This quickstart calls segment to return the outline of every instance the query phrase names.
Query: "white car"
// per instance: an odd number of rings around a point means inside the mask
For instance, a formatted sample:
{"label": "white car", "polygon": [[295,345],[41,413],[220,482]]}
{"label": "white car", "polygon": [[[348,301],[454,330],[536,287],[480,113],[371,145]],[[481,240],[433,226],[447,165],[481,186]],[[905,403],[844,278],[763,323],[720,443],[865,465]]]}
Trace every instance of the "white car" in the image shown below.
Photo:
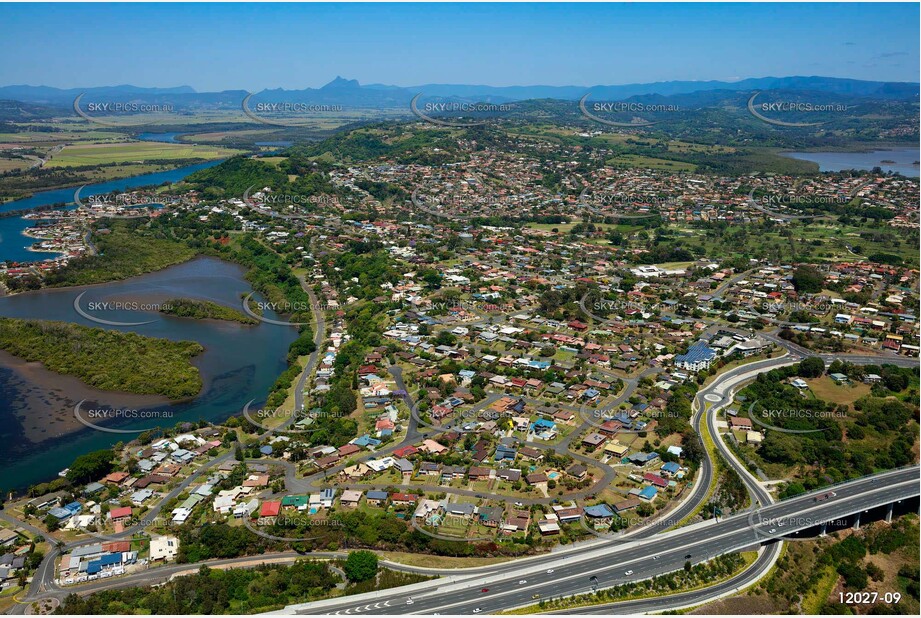
{"label": "white car", "polygon": [[634,571],[633,570],[629,570],[624,573],[625,576],[629,576],[633,575]]}
{"label": "white car", "polygon": [[527,583],[527,580],[523,579],[518,582],[519,585],[523,585]]}
{"label": "white car", "polygon": [[770,534],[772,534],[776,532],[776,528],[772,528],[767,532]]}
{"label": "white car", "polygon": [[554,573],[554,569],[549,569],[545,572],[548,574],[550,574]]}
{"label": "white car", "polygon": [[414,604],[414,600],[412,598],[408,598],[406,602],[407,605],[411,605]]}
{"label": "white car", "polygon": [[473,610],[473,613],[477,614],[481,612],[482,611],[480,607],[478,607]]}

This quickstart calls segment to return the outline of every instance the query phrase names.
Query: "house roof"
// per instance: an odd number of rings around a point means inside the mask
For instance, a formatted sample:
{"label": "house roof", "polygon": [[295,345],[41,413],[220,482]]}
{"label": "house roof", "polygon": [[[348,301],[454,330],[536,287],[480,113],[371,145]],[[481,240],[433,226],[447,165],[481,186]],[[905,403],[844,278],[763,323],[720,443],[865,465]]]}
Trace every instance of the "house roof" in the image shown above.
{"label": "house roof", "polygon": [[125,517],[130,517],[132,514],[132,507],[121,507],[115,508],[110,510],[109,514],[111,519],[117,519]]}
{"label": "house roof", "polygon": [[280,511],[281,505],[281,501],[267,501],[262,504],[260,512],[260,517],[273,517],[278,515]]}
{"label": "house roof", "polygon": [[295,507],[303,506],[308,504],[309,498],[307,495],[289,495],[283,497],[281,501],[281,506],[297,506]]}
{"label": "house roof", "polygon": [[607,504],[601,504],[597,505],[584,507],[584,513],[589,517],[602,518],[613,517],[614,513],[612,509]]}

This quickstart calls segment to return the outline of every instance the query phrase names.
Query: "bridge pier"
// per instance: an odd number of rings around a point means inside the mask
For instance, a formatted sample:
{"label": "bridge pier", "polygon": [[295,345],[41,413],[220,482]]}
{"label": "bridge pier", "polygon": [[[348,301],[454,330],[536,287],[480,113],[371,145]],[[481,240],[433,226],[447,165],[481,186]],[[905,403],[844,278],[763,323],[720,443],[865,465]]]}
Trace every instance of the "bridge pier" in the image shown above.
{"label": "bridge pier", "polygon": [[894,503],[890,503],[887,508],[886,517],[885,515],[885,520],[886,524],[891,523],[893,514],[894,507]]}
{"label": "bridge pier", "polygon": [[853,525],[853,529],[855,530],[859,530],[860,526],[860,521],[861,515],[859,511],[855,516],[855,520]]}
{"label": "bridge pier", "polygon": [[823,522],[821,525],[820,533],[819,537],[825,537],[827,534],[827,522]]}

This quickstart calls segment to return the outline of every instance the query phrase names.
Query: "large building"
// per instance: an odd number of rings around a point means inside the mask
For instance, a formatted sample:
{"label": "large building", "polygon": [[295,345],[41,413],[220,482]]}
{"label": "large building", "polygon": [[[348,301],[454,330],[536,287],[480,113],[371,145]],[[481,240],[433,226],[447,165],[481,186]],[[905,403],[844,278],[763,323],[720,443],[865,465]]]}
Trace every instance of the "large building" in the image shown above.
{"label": "large building", "polygon": [[676,367],[690,371],[696,372],[705,369],[709,369],[712,362],[716,357],[716,351],[711,348],[704,342],[695,342],[688,350],[687,354],[676,355],[674,359]]}

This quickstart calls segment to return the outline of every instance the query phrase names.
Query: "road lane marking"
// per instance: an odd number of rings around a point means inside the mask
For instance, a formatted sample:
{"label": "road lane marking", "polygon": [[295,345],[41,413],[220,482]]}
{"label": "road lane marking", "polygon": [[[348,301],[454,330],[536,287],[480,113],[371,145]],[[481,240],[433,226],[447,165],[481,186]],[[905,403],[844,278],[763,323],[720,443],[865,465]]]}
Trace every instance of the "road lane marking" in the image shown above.
{"label": "road lane marking", "polygon": [[[590,570],[582,570],[577,574],[554,578],[554,584],[579,578],[589,574],[603,572],[615,568],[619,568],[636,563],[645,561],[649,559],[649,554],[637,558],[618,563],[616,567],[609,565]],[[753,543],[743,543],[746,537],[744,534],[746,530],[752,530],[753,534],[757,537],[751,527],[747,527],[731,531],[715,537],[711,537],[700,542],[690,545],[684,544],[681,549],[674,547],[671,552],[685,551],[690,548],[695,548],[699,545],[708,545],[713,542],[734,536],[739,535],[742,549]],[[499,591],[492,598],[509,596],[519,592],[546,587],[546,583],[530,585],[524,588],[518,587],[505,592]],[[460,601],[434,607],[426,610],[445,609],[468,603],[475,603],[474,597]],[[861,509],[864,496],[855,496],[848,499],[855,503],[849,506]],[[908,484],[914,484],[916,481],[906,481],[889,487],[888,489]],[[824,507],[835,506],[834,504],[828,504],[803,510],[809,511]],[[736,550],[722,549],[719,554],[729,553]],[[758,540],[754,544],[761,545],[764,541]],[[659,553],[670,553],[668,549]],[[775,507],[783,503],[775,503]],[[733,547],[741,546],[736,543]],[[498,582],[499,586],[505,582]],[[710,551],[704,554],[709,555]],[[712,559],[711,557],[703,561]]]}

